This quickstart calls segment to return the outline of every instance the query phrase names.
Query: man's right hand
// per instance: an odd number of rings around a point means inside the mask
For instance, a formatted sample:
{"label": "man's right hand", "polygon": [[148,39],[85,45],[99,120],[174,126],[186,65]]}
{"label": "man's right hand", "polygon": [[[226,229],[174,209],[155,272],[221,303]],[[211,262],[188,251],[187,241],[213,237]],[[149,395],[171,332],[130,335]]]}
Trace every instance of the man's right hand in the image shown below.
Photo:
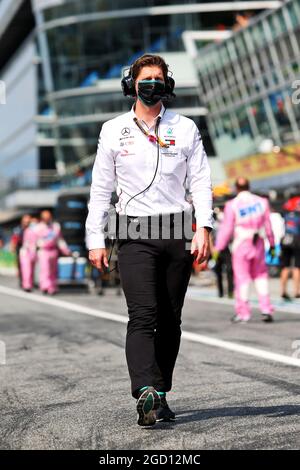
{"label": "man's right hand", "polygon": [[108,265],[107,250],[104,248],[98,248],[100,249],[95,249],[89,250],[89,260],[93,267],[94,267],[100,271],[100,272],[104,272],[104,267],[108,268],[109,264]]}

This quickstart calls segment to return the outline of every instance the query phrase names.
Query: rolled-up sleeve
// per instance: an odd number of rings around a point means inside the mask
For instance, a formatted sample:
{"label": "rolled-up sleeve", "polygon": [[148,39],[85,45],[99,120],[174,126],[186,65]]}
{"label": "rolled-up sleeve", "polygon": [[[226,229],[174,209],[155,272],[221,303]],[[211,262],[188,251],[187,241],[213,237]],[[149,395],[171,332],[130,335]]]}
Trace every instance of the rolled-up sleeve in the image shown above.
{"label": "rolled-up sleeve", "polygon": [[198,129],[193,122],[192,135],[192,143],[189,150],[189,154],[187,160],[187,186],[191,194],[195,213],[197,228],[204,227],[208,227],[213,228],[212,194],[211,174],[206,153],[204,148],[202,139]]}
{"label": "rolled-up sleeve", "polygon": [[111,138],[106,123],[102,127],[99,138],[97,152],[92,173],[92,181],[90,193],[90,200],[88,206],[89,211],[86,222],[86,244],[89,250],[99,248],[105,248],[105,241],[104,228],[107,222],[111,199],[111,195],[114,190],[115,184],[115,174],[114,153],[110,145]]}

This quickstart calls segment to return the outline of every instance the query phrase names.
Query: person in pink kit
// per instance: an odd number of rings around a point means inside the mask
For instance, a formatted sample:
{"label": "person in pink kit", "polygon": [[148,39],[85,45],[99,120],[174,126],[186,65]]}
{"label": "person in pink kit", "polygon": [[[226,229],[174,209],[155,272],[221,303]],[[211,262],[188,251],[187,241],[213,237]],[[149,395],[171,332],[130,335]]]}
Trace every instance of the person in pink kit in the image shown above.
{"label": "person in pink kit", "polygon": [[268,273],[265,261],[265,255],[264,236],[266,235],[270,244],[270,250],[274,250],[274,236],[271,228],[269,203],[266,199],[251,193],[249,189],[249,181],[245,178],[238,178],[236,184],[237,196],[225,205],[224,218],[218,232],[215,248],[217,253],[227,247],[233,237],[232,251],[235,291],[235,310],[236,314],[231,321],[238,322],[246,322],[250,319],[251,313],[249,303],[249,288],[252,281],[254,281],[259,300],[259,305],[262,315],[262,319],[267,322],[273,321],[273,315],[274,309],[270,301],[268,281]]}
{"label": "person in pink kit", "polygon": [[32,217],[29,226],[25,229],[23,233],[22,244],[19,254],[20,266],[22,274],[22,287],[24,291],[29,292],[33,289],[34,277],[34,272],[36,260],[36,245],[37,239],[36,228],[38,221],[37,219]]}
{"label": "person in pink kit", "polygon": [[54,222],[50,211],[45,210],[41,212],[40,221],[36,228],[39,266],[39,279],[40,289],[43,293],[52,295],[57,292],[57,272],[59,251],[60,252],[65,255],[70,255],[70,251],[68,248],[66,243],[62,237],[60,225],[56,222]]}

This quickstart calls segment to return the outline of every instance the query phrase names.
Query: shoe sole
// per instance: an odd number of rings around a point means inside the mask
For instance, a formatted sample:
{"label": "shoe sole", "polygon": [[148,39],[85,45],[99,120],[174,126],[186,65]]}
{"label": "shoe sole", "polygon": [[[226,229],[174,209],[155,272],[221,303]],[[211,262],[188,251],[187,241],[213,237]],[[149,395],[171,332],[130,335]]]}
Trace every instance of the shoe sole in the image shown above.
{"label": "shoe sole", "polygon": [[175,422],[176,420],[176,418],[163,418],[159,419],[156,419],[156,422]]}
{"label": "shoe sole", "polygon": [[139,398],[137,404],[138,422],[136,423],[140,426],[153,426],[156,422],[156,418],[155,411],[160,407],[161,403],[160,397],[156,390],[152,387],[150,387],[144,391]]}
{"label": "shoe sole", "polygon": [[262,321],[266,323],[270,323],[274,322],[274,320],[272,316],[268,314],[267,315],[263,315],[262,317]]}
{"label": "shoe sole", "polygon": [[231,323],[234,324],[246,324],[251,320],[249,319],[231,319]]}

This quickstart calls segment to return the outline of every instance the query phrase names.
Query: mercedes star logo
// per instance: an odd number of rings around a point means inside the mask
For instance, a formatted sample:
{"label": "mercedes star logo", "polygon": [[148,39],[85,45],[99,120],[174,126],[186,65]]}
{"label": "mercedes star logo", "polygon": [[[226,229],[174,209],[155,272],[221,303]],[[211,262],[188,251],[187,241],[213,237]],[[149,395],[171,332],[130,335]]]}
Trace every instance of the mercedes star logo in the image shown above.
{"label": "mercedes star logo", "polygon": [[130,129],[127,127],[126,127],[122,129],[121,133],[124,137],[125,136],[130,134]]}

